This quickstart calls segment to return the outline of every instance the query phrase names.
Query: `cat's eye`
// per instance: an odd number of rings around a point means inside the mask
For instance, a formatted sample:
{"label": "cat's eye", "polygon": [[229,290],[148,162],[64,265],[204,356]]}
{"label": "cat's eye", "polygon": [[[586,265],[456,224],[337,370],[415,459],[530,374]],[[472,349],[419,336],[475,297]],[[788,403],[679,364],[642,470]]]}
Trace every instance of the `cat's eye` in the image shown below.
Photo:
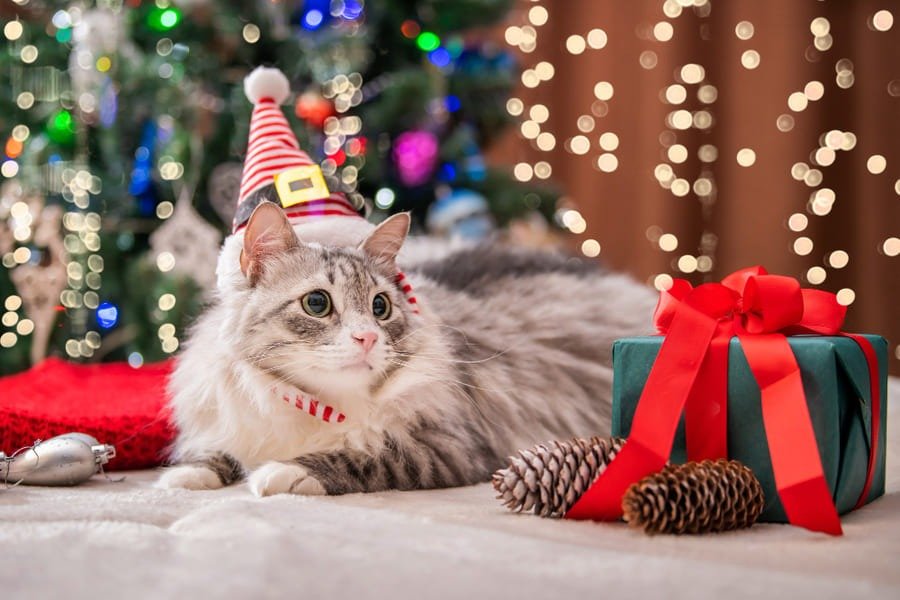
{"label": "cat's eye", "polygon": [[319,317],[327,316],[331,311],[332,305],[330,296],[324,290],[315,290],[304,295],[301,300],[301,304],[306,313],[312,316]]}
{"label": "cat's eye", "polygon": [[391,303],[387,296],[383,293],[378,293],[373,299],[372,306],[372,310],[375,317],[381,320],[385,320],[390,317],[391,311]]}

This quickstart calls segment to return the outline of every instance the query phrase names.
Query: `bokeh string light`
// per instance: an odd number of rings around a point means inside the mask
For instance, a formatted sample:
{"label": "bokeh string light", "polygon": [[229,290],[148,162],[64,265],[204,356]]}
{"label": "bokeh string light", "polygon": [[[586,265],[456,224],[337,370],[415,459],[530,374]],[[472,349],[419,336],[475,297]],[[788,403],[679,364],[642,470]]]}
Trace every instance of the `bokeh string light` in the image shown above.
{"label": "bokeh string light", "polygon": [[[724,149],[708,141],[707,132],[729,125],[717,123],[720,89],[708,78],[707,64],[696,60],[675,65],[673,77],[658,90],[659,100],[668,109],[659,136],[660,158],[651,171],[657,183],[677,201],[693,199],[701,204],[703,219],[699,243],[654,224],[645,228],[648,242],[666,256],[672,271],[652,275],[648,280],[660,290],[670,285],[675,274],[709,273],[716,265],[717,234],[709,226],[718,191],[716,177]],[[887,148],[879,149],[858,140],[857,131],[824,128],[805,156],[796,156],[785,170],[801,189],[802,200],[787,214],[783,225],[794,235],[786,251],[808,261],[799,273],[812,286],[836,284],[832,272],[851,269],[864,258],[853,256],[850,250],[818,241],[816,221],[832,215],[842,198],[831,181],[833,168],[845,179],[848,165],[862,165],[863,173],[886,181],[895,194],[900,195],[900,185]],[[564,72],[569,73],[590,53],[634,48],[634,40],[615,37],[635,35],[644,47],[636,50],[638,73],[657,70],[671,42],[694,32],[698,19],[700,39],[710,40],[710,28],[704,22],[717,3],[704,0],[666,0],[659,2],[660,12],[632,28],[595,21],[564,19],[582,30],[568,31],[553,22],[555,15],[539,2],[523,2],[523,21],[506,28],[506,42],[522,51],[526,62],[543,41],[542,27],[551,22],[566,54],[570,56]],[[545,162],[590,160],[599,177],[619,171],[619,138],[613,122],[603,119],[620,98],[614,77],[621,69],[596,70],[591,95],[583,98],[583,114],[549,115],[553,105],[547,101],[546,84],[533,69],[523,80],[525,90],[507,103],[508,113],[518,120],[521,137],[537,152],[552,152],[561,146],[566,154],[555,154]],[[837,48],[847,48],[845,23],[836,25],[824,16],[813,16],[795,34],[806,39],[806,48],[794,57],[767,57],[755,24],[747,18],[735,20],[731,45],[736,48],[734,67],[749,72],[767,70],[767,64],[792,58],[811,63],[829,61],[834,71],[817,70],[814,77],[799,78],[784,95],[782,108],[771,116],[773,136],[805,136],[810,118],[823,110],[816,103],[833,102],[853,89],[862,70],[857,53],[835,54]],[[588,198],[572,198],[560,203],[556,220],[564,228],[582,237],[579,247],[584,255],[596,256],[601,240],[594,246],[590,226],[580,208]],[[770,160],[765,148],[748,139],[737,140],[728,160],[751,173]],[[881,7],[864,18],[873,36],[894,30],[894,8]],[[877,242],[877,253],[890,257],[900,256],[900,239],[883,235]],[[900,97],[900,79],[886,77],[883,90],[892,98]],[[856,291],[846,286],[837,292],[839,301],[847,306],[856,300]],[[528,159],[519,157],[515,170],[517,176],[529,177]],[[679,17],[689,10],[697,17],[689,25]],[[560,65],[550,65],[549,72],[563,71]],[[860,153],[865,146],[864,156],[841,157]]]}

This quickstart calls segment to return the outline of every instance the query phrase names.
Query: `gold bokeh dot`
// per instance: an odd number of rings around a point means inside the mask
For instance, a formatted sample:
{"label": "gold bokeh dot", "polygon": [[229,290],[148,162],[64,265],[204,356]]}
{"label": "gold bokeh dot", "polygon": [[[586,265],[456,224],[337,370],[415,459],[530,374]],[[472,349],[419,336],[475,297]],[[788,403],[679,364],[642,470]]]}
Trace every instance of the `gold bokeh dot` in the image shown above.
{"label": "gold bokeh dot", "polygon": [[171,310],[175,306],[176,302],[176,297],[170,293],[166,293],[161,295],[158,301],[158,306],[160,310],[167,311]]}
{"label": "gold bokeh dot", "polygon": [[18,310],[22,304],[22,300],[20,296],[16,295],[11,295],[6,298],[4,302],[4,306],[7,310],[12,311]]}
{"label": "gold bokeh dot", "polygon": [[802,256],[808,255],[812,252],[814,244],[810,238],[805,236],[803,236],[796,239],[793,244],[793,250],[795,254]]}
{"label": "gold bokeh dot", "polygon": [[594,49],[601,49],[605,47],[608,41],[608,37],[604,29],[596,28],[588,32],[586,38],[588,46]]}
{"label": "gold bokeh dot", "polygon": [[610,132],[605,132],[599,136],[599,144],[602,149],[606,151],[613,151],[617,149],[619,145],[619,140],[618,136],[614,133]]}
{"label": "gold bokeh dot", "polygon": [[677,265],[679,270],[685,273],[691,273],[697,270],[697,260],[695,256],[689,255],[682,255],[678,260]]}
{"label": "gold bokeh dot", "polygon": [[839,269],[844,268],[849,262],[849,255],[846,251],[840,250],[836,250],[829,254],[828,259],[828,263],[832,268]]}
{"label": "gold bokeh dot", "polygon": [[657,40],[663,42],[671,40],[674,33],[674,29],[671,23],[667,21],[662,21],[655,24],[653,28],[653,37]]}
{"label": "gold bokeh dot", "polygon": [[597,166],[601,171],[609,173],[615,171],[618,167],[618,159],[613,153],[602,153],[597,160]]}
{"label": "gold bokeh dot", "polygon": [[828,19],[824,17],[817,17],[810,22],[810,31],[814,37],[820,37],[828,34],[830,30],[830,23]]}
{"label": "gold bokeh dot", "polygon": [[601,246],[597,240],[593,239],[584,240],[581,246],[581,250],[584,255],[588,257],[595,257],[599,255],[601,251]]}
{"label": "gold bokeh dot", "polygon": [[520,126],[520,130],[523,136],[528,139],[535,139],[540,133],[540,125],[534,121],[530,120],[525,120]]}
{"label": "gold bokeh dot", "polygon": [[536,140],[536,144],[539,149],[543,151],[549,151],[554,149],[556,144],[555,136],[551,133],[547,132],[542,132],[537,136]]}
{"label": "gold bokeh dot", "polygon": [[776,120],[776,126],[778,130],[782,132],[786,132],[791,131],[794,127],[795,122],[793,116],[786,114],[781,114]]}
{"label": "gold bokeh dot", "polygon": [[534,174],[537,178],[542,179],[548,179],[552,174],[552,167],[548,162],[544,161],[540,161],[534,164]]}
{"label": "gold bokeh dot", "polygon": [[850,288],[843,288],[838,291],[836,295],[836,299],[839,304],[844,306],[848,306],[854,302],[856,296],[854,291]]}
{"label": "gold bokeh dot", "polygon": [[885,157],[881,155],[876,154],[869,157],[867,161],[867,169],[870,173],[875,174],[881,174],[886,169],[887,163]]}
{"label": "gold bokeh dot", "polygon": [[0,335],[0,346],[7,348],[11,348],[16,344],[17,340],[17,335],[11,332],[7,332]]}
{"label": "gold bokeh dot", "polygon": [[174,268],[176,260],[174,256],[169,252],[165,251],[160,253],[157,257],[156,261],[157,267],[161,272],[166,272],[170,271]]}
{"label": "gold bokeh dot", "polygon": [[818,81],[811,81],[806,84],[803,92],[807,99],[813,101],[818,101],[824,96],[824,85]]}
{"label": "gold bokeh dot", "polygon": [[614,87],[609,81],[601,81],[594,85],[594,93],[597,99],[604,101],[610,100],[614,94]]}
{"label": "gold bokeh dot", "polygon": [[653,284],[656,289],[660,291],[664,291],[670,289],[674,283],[673,279],[670,274],[662,273],[655,276]]}
{"label": "gold bokeh dot", "polygon": [[882,250],[886,256],[893,257],[900,255],[900,238],[896,237],[890,237],[885,239],[882,245]]}
{"label": "gold bokeh dot", "polygon": [[530,119],[538,123],[542,123],[546,122],[549,117],[549,109],[545,105],[541,104],[535,104],[530,108],[529,113]]}
{"label": "gold bokeh dot", "polygon": [[531,24],[535,26],[541,26],[547,23],[549,16],[547,9],[542,6],[533,6],[528,13],[528,19]]}
{"label": "gold bokeh dot", "polygon": [[738,38],[745,41],[751,39],[754,34],[754,27],[752,23],[748,21],[741,21],[736,25],[735,29],[735,33]]}
{"label": "gold bokeh dot", "polygon": [[760,65],[761,59],[759,52],[751,49],[752,50],[747,50],[742,54],[741,61],[742,66],[747,69],[751,70],[756,69]]}
{"label": "gold bokeh dot", "polygon": [[16,330],[18,334],[23,336],[30,335],[34,330],[34,323],[29,319],[22,319],[16,326]]}
{"label": "gold bokeh dot", "polygon": [[572,153],[579,155],[586,154],[590,148],[590,142],[586,136],[580,135],[572,137],[569,143],[569,147]]}
{"label": "gold bokeh dot", "polygon": [[804,176],[803,180],[806,185],[810,187],[815,187],[819,185],[823,180],[823,176],[822,172],[818,169],[809,169]]}
{"label": "gold bokeh dot", "polygon": [[524,109],[524,104],[521,99],[514,97],[507,99],[506,108],[508,113],[513,116],[517,116],[521,115]]}
{"label": "gold bokeh dot", "polygon": [[673,234],[669,233],[665,233],[660,236],[658,242],[660,249],[664,251],[669,252],[676,250],[678,245],[678,241],[677,237]]}
{"label": "gold bokeh dot", "polygon": [[747,167],[752,166],[756,160],[756,156],[755,152],[751,149],[747,148],[743,148],[738,151],[736,158],[737,162],[740,166]]}
{"label": "gold bokeh dot", "polygon": [[819,266],[814,266],[807,270],[806,274],[806,278],[808,282],[814,285],[818,285],[824,282],[827,276],[825,269]]}
{"label": "gold bokeh dot", "polygon": [[687,160],[688,154],[687,148],[683,145],[679,144],[674,144],[668,148],[667,153],[668,159],[672,162],[678,164],[685,162]]}
{"label": "gold bokeh dot", "polygon": [[690,183],[686,179],[680,178],[676,178],[671,185],[671,190],[674,195],[678,197],[684,197],[690,192],[691,188]]}
{"label": "gold bokeh dot", "polygon": [[826,147],[822,147],[817,149],[814,156],[816,163],[821,166],[830,166],[834,161],[836,156],[834,150]]}
{"label": "gold bokeh dot", "polygon": [[648,70],[652,69],[656,66],[658,62],[658,58],[655,52],[648,50],[642,52],[639,57],[639,63],[641,67]]}
{"label": "gold bokeh dot", "polygon": [[585,40],[582,36],[578,35],[570,35],[566,41],[566,48],[568,52],[574,55],[578,55],[584,52],[586,45]]}
{"label": "gold bokeh dot", "polygon": [[717,98],[718,92],[716,87],[712,85],[706,84],[698,88],[697,95],[698,99],[705,104],[709,104],[715,102]]}
{"label": "gold bokeh dot", "polygon": [[792,92],[788,98],[788,106],[792,111],[797,112],[804,111],[808,104],[808,97],[802,92]]}
{"label": "gold bokeh dot", "polygon": [[514,177],[519,181],[526,182],[531,180],[533,176],[533,169],[531,165],[525,162],[521,162],[516,164],[513,170]]}
{"label": "gold bokeh dot", "polygon": [[680,104],[686,100],[687,96],[687,92],[683,85],[678,84],[674,84],[667,87],[664,94],[667,102],[671,104]]}
{"label": "gold bokeh dot", "polygon": [[708,163],[715,162],[718,157],[718,150],[716,146],[711,144],[703,144],[698,150],[698,158],[703,162]]}
{"label": "gold bokeh dot", "polygon": [[888,31],[892,28],[894,20],[893,14],[887,10],[879,10],[872,16],[872,25],[875,30],[882,32]]}
{"label": "gold bokeh dot", "polygon": [[688,63],[681,68],[680,73],[681,78],[685,83],[694,84],[701,82],[705,76],[705,69],[700,65],[692,63]]}

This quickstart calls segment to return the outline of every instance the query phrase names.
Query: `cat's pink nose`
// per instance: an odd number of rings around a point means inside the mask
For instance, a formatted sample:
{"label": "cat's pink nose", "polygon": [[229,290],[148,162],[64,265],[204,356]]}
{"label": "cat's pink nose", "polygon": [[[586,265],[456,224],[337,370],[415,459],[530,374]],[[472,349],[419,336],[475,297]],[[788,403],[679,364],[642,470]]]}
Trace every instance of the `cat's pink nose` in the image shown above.
{"label": "cat's pink nose", "polygon": [[353,339],[362,346],[365,352],[368,352],[374,345],[377,340],[378,336],[377,332],[367,331],[365,332],[358,332],[351,334]]}

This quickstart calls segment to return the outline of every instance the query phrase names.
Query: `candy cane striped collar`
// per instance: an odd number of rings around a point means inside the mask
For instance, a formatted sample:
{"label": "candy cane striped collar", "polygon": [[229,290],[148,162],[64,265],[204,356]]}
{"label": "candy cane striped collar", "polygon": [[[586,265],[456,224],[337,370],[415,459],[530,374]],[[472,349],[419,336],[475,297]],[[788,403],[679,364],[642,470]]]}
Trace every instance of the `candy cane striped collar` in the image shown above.
{"label": "candy cane striped collar", "polygon": [[311,396],[294,388],[278,391],[284,403],[291,404],[299,410],[311,416],[321,420],[327,423],[343,423],[347,417],[343,413]]}
{"label": "candy cane striped collar", "polygon": [[395,280],[396,283],[404,294],[411,309],[416,315],[420,314],[418,304],[411,285],[405,275],[402,271],[398,271]]}

